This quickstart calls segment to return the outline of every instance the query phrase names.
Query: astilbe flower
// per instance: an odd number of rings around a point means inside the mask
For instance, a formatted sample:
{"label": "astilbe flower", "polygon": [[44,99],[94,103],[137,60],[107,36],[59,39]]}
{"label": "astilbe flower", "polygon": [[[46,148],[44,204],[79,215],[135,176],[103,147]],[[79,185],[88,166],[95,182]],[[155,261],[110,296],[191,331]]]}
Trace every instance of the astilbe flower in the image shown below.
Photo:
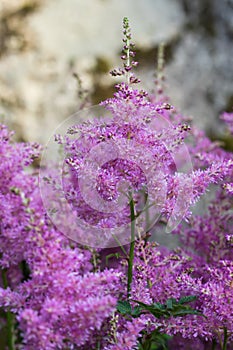
{"label": "astilbe flower", "polygon": [[[150,196],[151,204],[156,205],[156,210],[168,219],[172,215],[178,217],[182,212],[184,217],[190,217],[189,205],[196,203],[200,196],[204,194],[211,183],[216,183],[229,173],[232,166],[232,160],[215,157],[215,162],[208,163],[205,167],[195,169],[187,173],[177,171],[177,160],[174,160],[174,154],[178,153],[184,143],[184,139],[188,137],[190,128],[186,125],[178,124],[171,126],[166,106],[155,105],[147,99],[146,94],[123,83],[119,85],[115,97],[102,103],[102,106],[112,113],[112,119],[107,121],[103,119],[85,122],[84,124],[75,125],[68,130],[68,134],[63,140],[59,139],[64,145],[67,156],[66,160],[67,174],[64,178],[67,199],[74,209],[78,217],[92,225],[103,227],[113,227],[127,223],[129,219],[129,206],[109,213],[106,209],[116,202],[119,196],[119,190],[118,186],[123,180],[130,184],[128,191],[135,193],[135,203],[138,203],[138,193],[143,190]],[[96,178],[96,181],[87,183],[89,187],[85,187],[85,194],[89,199],[98,195],[100,203],[106,202],[102,206],[102,210],[93,209],[83,198],[81,178]],[[102,157],[102,147],[109,154],[106,158],[106,162],[102,165],[98,165],[99,160],[93,166],[92,159],[87,158],[93,153],[97,160]],[[167,120],[167,124],[160,126],[161,120]],[[179,158],[180,164],[182,167],[182,158]],[[69,133],[73,138],[68,139]],[[77,139],[72,136],[77,135]]]}
{"label": "astilbe flower", "polygon": [[[153,303],[166,303],[166,300],[170,298],[178,299],[191,294],[199,296],[199,291],[188,289],[183,280],[189,277],[191,269],[192,258],[182,250],[178,248],[174,251],[160,247],[155,243],[148,242],[145,246],[145,242],[142,240],[136,243],[134,266],[134,279],[132,284],[131,299],[141,301],[149,305]],[[199,315],[188,315],[184,318],[178,318],[172,317],[168,319],[162,318],[157,320],[152,314],[143,314],[137,319],[131,318],[132,325],[129,328],[129,321],[126,322],[124,316],[120,315],[117,320],[117,326],[113,336],[109,340],[115,344],[105,349],[138,349],[140,339],[143,339],[143,334],[150,334],[157,330],[162,333],[172,336],[180,335],[183,342],[187,339],[196,341],[197,336],[205,340],[212,339],[212,332],[211,327],[207,328],[203,328],[203,316]],[[125,264],[122,260],[122,270]],[[123,276],[123,283],[127,283]]]}
{"label": "astilbe flower", "polygon": [[[183,286],[189,293],[198,294],[198,308],[208,317],[201,320],[202,331],[195,334],[204,342],[209,339],[221,345],[221,350],[224,345],[224,340],[228,339],[228,343],[232,344],[232,337],[233,333],[232,324],[232,313],[231,306],[233,305],[232,286],[233,267],[232,262],[232,217],[233,199],[231,191],[231,184],[233,179],[232,154],[220,148],[216,142],[211,142],[203,133],[196,130],[194,134],[194,143],[189,147],[194,156],[194,166],[211,167],[212,162],[221,163],[220,170],[222,177],[221,185],[215,191],[215,196],[209,203],[208,208],[206,213],[191,217],[189,223],[183,226],[178,227],[176,231],[180,238],[185,250],[192,258],[190,265],[191,271],[189,275],[182,276],[179,280]],[[227,122],[233,119],[227,114],[225,114]],[[205,331],[207,336],[203,337]],[[191,322],[190,329],[193,327]]]}
{"label": "astilbe flower", "polygon": [[[176,291],[184,295],[191,294],[198,296],[197,307],[207,318],[188,316],[182,319],[169,319],[169,322],[162,322],[159,327],[167,334],[176,335],[171,343],[170,347],[191,349],[211,346],[210,342],[216,343],[222,349],[227,339],[230,344],[232,340],[232,312],[229,305],[233,304],[231,291],[232,285],[232,237],[231,233],[232,221],[232,201],[231,186],[233,173],[232,162],[232,155],[219,147],[218,143],[209,140],[204,133],[194,128],[192,132],[193,140],[189,147],[189,151],[193,156],[194,169],[198,169],[195,174],[193,186],[199,188],[199,194],[206,188],[207,182],[215,183],[221,181],[221,186],[216,191],[215,199],[211,202],[207,213],[203,215],[196,215],[188,218],[188,224],[178,227],[175,231],[180,238],[184,246],[181,257],[190,256],[186,263],[186,270],[178,272],[174,269],[174,277],[170,274],[172,283],[177,283],[177,287],[171,288],[171,296],[177,297]],[[137,280],[141,282],[143,274],[147,275],[151,268],[146,267]],[[164,296],[169,285],[165,277],[163,290]],[[150,297],[146,294],[148,303],[152,303]],[[162,297],[158,295],[154,300],[158,301]],[[153,275],[156,276],[156,270]],[[154,277],[155,283],[157,277]],[[145,290],[142,286],[141,290]]]}
{"label": "astilbe flower", "polygon": [[[137,213],[143,211],[141,192],[150,198],[147,204],[153,214],[162,214],[165,220],[178,222],[183,218],[189,219],[191,213],[188,206],[195,204],[211,183],[219,183],[232,169],[232,160],[223,158],[221,150],[214,156],[209,155],[207,160],[202,160],[198,166],[185,172],[178,169],[186,166],[189,161],[184,145],[184,140],[190,136],[190,126],[185,124],[181,116],[174,117],[173,108],[169,103],[157,102],[145,91],[134,88],[134,84],[138,82],[131,70],[138,64],[130,59],[135,56],[131,40],[131,36],[128,19],[124,17],[123,24],[124,28],[123,68],[112,71],[113,76],[126,76],[126,82],[122,82],[116,85],[117,90],[113,97],[101,103],[105,114],[110,112],[110,118],[104,118],[103,114],[99,119],[89,120],[69,128],[64,138],[57,134],[55,139],[58,143],[63,145],[65,152],[65,168],[63,174],[63,184],[65,191],[65,196],[77,217],[87,224],[87,230],[92,226],[104,229],[102,233],[106,236],[105,245],[112,244],[111,229],[117,227],[121,227],[129,223],[130,210],[127,201],[127,195],[132,194]],[[126,198],[124,207],[117,204],[122,191]],[[190,147],[192,154],[199,155],[195,149]],[[144,231],[151,227],[153,222],[146,226]],[[123,185],[123,190],[121,185],[127,183],[129,187]],[[195,128],[192,132],[195,137]]]}
{"label": "astilbe flower", "polygon": [[[148,248],[143,248],[144,253],[140,252],[139,259],[135,257],[134,274],[135,279],[132,288],[133,298],[149,304],[155,301],[164,301],[169,297],[177,298],[183,295],[193,294],[198,296],[197,308],[207,317],[191,316],[181,319],[174,318],[159,323],[151,320],[149,323],[171,335],[180,335],[180,348],[184,343],[184,348],[190,344],[190,348],[198,348],[205,347],[211,342],[224,346],[224,335],[231,343],[232,333],[231,315],[228,320],[228,316],[232,314],[228,306],[232,299],[231,287],[232,271],[231,263],[232,255],[231,247],[232,241],[230,233],[232,225],[232,201],[231,194],[233,166],[232,155],[220,148],[218,142],[211,142],[203,132],[193,127],[191,134],[193,139],[189,146],[189,151],[192,156],[194,170],[191,175],[193,195],[190,203],[195,203],[206,190],[211,183],[216,184],[221,183],[221,187],[217,192],[215,200],[210,204],[209,213],[203,216],[188,217],[188,228],[178,228],[176,232],[180,235],[185,247],[190,247],[174,255],[180,263],[171,265],[172,269],[167,268],[169,258],[161,254],[161,265],[165,267],[161,274],[159,263],[148,258]],[[136,129],[142,120],[139,111],[144,109],[145,113],[150,121],[152,109],[158,111],[167,118],[173,120],[186,120],[180,115],[172,115],[172,111],[157,105],[153,105],[145,98],[146,94],[133,89],[122,83],[114,98],[103,103],[111,111],[118,122],[124,115],[127,121],[135,119],[134,129],[137,135],[141,133]],[[176,174],[167,181],[170,187],[168,193],[174,193]],[[127,339],[127,326],[124,328],[124,322],[118,321],[119,327],[122,331],[122,339]],[[231,126],[232,116],[226,113],[224,118]],[[152,255],[154,260],[159,253],[153,249]],[[162,153],[161,160],[166,161],[166,153]],[[162,211],[168,212],[168,205]],[[166,174],[171,174],[168,166]],[[166,135],[169,139],[170,133],[166,131]],[[173,346],[179,336],[174,338]],[[148,326],[147,322],[145,322],[145,330]],[[173,196],[172,209],[175,201]],[[134,109],[136,105],[136,112],[134,117]],[[121,100],[128,103],[121,104]],[[185,182],[185,175],[182,180]],[[121,345],[120,349],[125,347]]]}
{"label": "astilbe flower", "polygon": [[[212,241],[220,241],[211,254],[215,260],[229,258],[230,254],[219,237],[219,231],[215,224],[204,238],[210,224],[206,218],[192,218],[187,206],[195,203],[206,191],[209,185],[229,180],[232,170],[233,163],[230,155],[225,152],[216,144],[211,142],[204,133],[194,128],[190,131],[190,127],[184,123],[185,118],[179,114],[175,115],[171,106],[165,103],[155,103],[145,91],[133,88],[128,73],[132,70],[128,59],[123,70],[113,71],[113,75],[127,75],[128,82],[116,85],[117,91],[113,97],[101,103],[104,108],[111,113],[111,120],[106,120],[102,118],[75,125],[69,129],[65,138],[57,137],[58,141],[63,144],[67,155],[66,161],[68,177],[64,181],[68,199],[75,210],[77,215],[90,224],[105,228],[111,228],[129,222],[130,211],[128,205],[121,211],[109,212],[102,210],[98,211],[85,202],[80,185],[79,179],[85,176],[92,178],[96,177],[96,182],[90,185],[89,190],[90,195],[97,191],[99,198],[104,200],[109,207],[118,197],[118,184],[124,180],[130,183],[130,192],[133,192],[136,212],[141,210],[138,206],[140,190],[151,192],[153,200],[157,205],[165,221],[173,214],[178,216],[180,212],[184,212],[184,216],[189,222],[191,228],[189,233],[184,237],[199,239],[202,251],[195,255],[193,251],[188,251],[184,257],[185,250],[173,254],[158,252],[156,248],[145,247],[143,255],[136,255],[133,268],[134,276],[131,293],[132,298],[148,303],[157,302],[163,302],[170,297],[177,298],[192,293],[199,295],[198,290],[185,282],[192,278],[192,270],[196,271],[193,276],[204,276],[206,267],[211,272],[212,264],[203,263],[203,259],[207,259],[210,253],[205,242],[212,233]],[[217,337],[213,327],[214,321],[210,325],[203,317],[200,321],[200,316],[190,315],[183,319],[174,318],[157,322],[148,316],[146,320],[139,319],[138,323],[132,320],[139,338],[143,323],[145,329],[158,329],[171,335],[179,335],[186,339],[195,339],[199,337],[205,342]],[[124,318],[120,318],[115,333],[115,343],[109,347],[115,349],[124,349],[137,346],[137,337],[130,337],[129,323],[125,324]],[[192,137],[189,147],[189,151],[192,157],[194,169],[187,174],[178,172],[173,156],[184,143],[185,138]],[[91,151],[99,146],[107,144],[110,155],[115,153],[111,145],[111,140],[118,148],[118,156],[108,158],[104,164],[96,168],[86,157]],[[200,297],[198,307],[204,314],[208,305],[207,300]],[[150,168],[156,163],[156,171],[151,175]],[[181,191],[181,184],[183,189],[182,198],[177,202],[178,195]],[[166,184],[166,197],[164,201],[164,184]],[[188,205],[183,206],[188,194]],[[219,324],[220,330],[219,336],[222,337],[221,324]],[[122,284],[126,285],[127,281],[123,277]],[[127,54],[129,47],[129,42],[125,48]],[[131,39],[126,30],[127,40]],[[202,230],[205,224],[207,229]],[[182,163],[182,157],[178,160]],[[72,137],[77,134],[77,138]],[[190,271],[191,276],[186,271]]]}
{"label": "astilbe flower", "polygon": [[[115,308],[116,300],[114,289],[119,278],[119,273],[109,270],[101,272],[93,272],[90,251],[82,250],[73,244],[54,228],[44,213],[36,178],[33,173],[25,171],[24,166],[29,165],[33,158],[38,156],[38,145],[12,144],[10,139],[11,135],[4,126],[0,126],[0,150],[2,159],[0,192],[1,200],[1,246],[1,267],[4,274],[4,288],[0,288],[0,304],[6,312],[15,314],[23,337],[24,349],[61,349],[85,344],[101,328],[103,321],[109,317]],[[20,268],[21,263],[26,264],[29,275],[25,279]]]}
{"label": "astilbe flower", "polygon": [[[1,264],[2,267],[8,267],[11,265],[15,265],[23,260],[23,254],[22,245],[24,244],[25,236],[25,227],[30,223],[30,214],[27,207],[33,192],[36,188],[36,182],[35,178],[29,174],[25,176],[24,167],[32,162],[34,158],[38,156],[40,148],[37,144],[31,145],[22,143],[20,144],[11,144],[10,141],[14,133],[9,132],[5,126],[0,125],[0,152],[1,158],[0,171],[1,175],[0,180],[0,222],[1,224],[0,228],[1,232],[0,238]],[[18,241],[19,244],[16,246],[14,251],[11,250],[11,245]]]}

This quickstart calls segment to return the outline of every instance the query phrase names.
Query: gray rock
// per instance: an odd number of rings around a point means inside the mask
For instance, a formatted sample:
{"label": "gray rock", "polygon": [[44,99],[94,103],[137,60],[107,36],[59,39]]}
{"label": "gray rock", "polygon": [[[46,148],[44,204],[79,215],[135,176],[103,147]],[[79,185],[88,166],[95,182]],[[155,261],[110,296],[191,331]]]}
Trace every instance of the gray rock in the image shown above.
{"label": "gray rock", "polygon": [[[91,91],[96,77],[91,72],[95,66],[97,57],[104,57],[108,63],[110,67],[119,62],[117,55],[121,48],[122,28],[122,20],[125,15],[129,15],[135,42],[144,47],[149,47],[162,40],[167,40],[174,36],[180,29],[184,21],[184,17],[177,3],[171,0],[143,0],[132,0],[128,1],[120,0],[68,0],[51,0],[47,2],[42,1],[39,9],[27,18],[27,32],[31,33],[35,44],[33,49],[14,53],[9,49],[7,53],[0,61],[0,83],[1,88],[0,97],[5,101],[1,105],[1,112],[8,116],[8,120],[21,126],[22,138],[45,142],[56,126],[72,113],[77,111],[79,107],[76,82],[72,76],[73,71],[78,72],[84,83],[84,87]],[[97,76],[106,85],[112,84],[109,76],[103,77]],[[25,17],[21,17],[21,25],[25,27]],[[12,99],[21,103],[13,103]]]}
{"label": "gray rock", "polygon": [[[122,28],[122,20],[124,16],[129,16],[134,41],[141,51],[141,56],[147,52],[146,60],[142,60],[140,73],[145,87],[150,89],[156,59],[153,49],[162,41],[169,42],[170,58],[167,63],[166,73],[167,79],[167,91],[173,104],[186,114],[193,116],[196,123],[215,133],[219,132],[218,114],[232,103],[233,97],[233,71],[232,67],[233,47],[231,43],[233,32],[233,0],[201,0],[127,0],[48,0],[9,1],[3,0],[0,9],[0,19],[4,26],[0,27],[2,48],[0,60],[0,113],[5,115],[5,120],[19,131],[19,139],[35,140],[45,143],[60,122],[79,109],[81,103],[78,98],[77,83],[73,76],[73,72],[77,72],[83,81],[84,88],[89,90],[95,103],[109,95],[114,81],[105,71],[119,65],[119,52],[121,48]],[[102,70],[100,62],[107,66]]]}

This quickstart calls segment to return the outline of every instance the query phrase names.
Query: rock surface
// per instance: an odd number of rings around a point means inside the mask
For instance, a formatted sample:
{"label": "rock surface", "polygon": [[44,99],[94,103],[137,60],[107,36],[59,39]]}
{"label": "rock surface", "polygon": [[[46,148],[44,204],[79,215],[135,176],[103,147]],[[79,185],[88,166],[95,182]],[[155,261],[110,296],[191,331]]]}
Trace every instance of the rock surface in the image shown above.
{"label": "rock surface", "polygon": [[77,80],[72,75],[77,72],[83,82],[84,88],[90,90],[95,104],[109,95],[115,82],[106,72],[119,64],[119,52],[121,48],[122,17],[129,16],[134,41],[145,58],[141,64],[141,74],[146,88],[151,88],[152,74],[156,58],[153,54],[153,50],[162,40],[169,43],[171,56],[166,69],[167,81],[167,89],[172,101],[179,109],[194,117],[198,124],[209,129],[216,129],[218,113],[228,106],[233,95],[233,73],[232,66],[233,48],[230,42],[233,30],[232,1],[207,0],[196,0],[191,2],[187,0],[69,0],[26,0],[2,0],[0,10],[0,49],[0,114],[4,115],[3,120],[16,128],[19,139],[36,140],[45,143],[60,122],[79,109],[80,103],[78,96]]}

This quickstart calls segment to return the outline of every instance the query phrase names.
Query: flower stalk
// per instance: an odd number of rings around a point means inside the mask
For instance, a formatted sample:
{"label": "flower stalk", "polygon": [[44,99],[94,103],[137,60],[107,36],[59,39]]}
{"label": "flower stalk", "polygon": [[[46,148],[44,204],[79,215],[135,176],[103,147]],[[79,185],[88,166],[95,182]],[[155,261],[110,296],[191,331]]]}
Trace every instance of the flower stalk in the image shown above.
{"label": "flower stalk", "polygon": [[216,349],[216,345],[217,345],[216,339],[213,339],[212,342],[211,350],[215,350]]}
{"label": "flower stalk", "polygon": [[135,242],[135,233],[136,223],[135,219],[136,219],[135,211],[135,207],[133,197],[131,197],[130,202],[130,208],[131,228],[131,239],[129,255],[128,263],[127,282],[127,296],[129,299],[131,292],[131,286],[133,278],[133,262],[134,258]]}
{"label": "flower stalk", "polygon": [[225,350],[227,350],[227,346],[228,336],[227,328],[225,326],[224,328],[224,338],[223,345],[222,349]]}
{"label": "flower stalk", "polygon": [[[6,312],[7,330],[7,345],[9,350],[15,350],[15,346],[14,327],[14,319],[13,314],[9,311]],[[8,283],[7,278],[6,271],[4,268],[2,271],[2,278],[4,290],[8,288]]]}

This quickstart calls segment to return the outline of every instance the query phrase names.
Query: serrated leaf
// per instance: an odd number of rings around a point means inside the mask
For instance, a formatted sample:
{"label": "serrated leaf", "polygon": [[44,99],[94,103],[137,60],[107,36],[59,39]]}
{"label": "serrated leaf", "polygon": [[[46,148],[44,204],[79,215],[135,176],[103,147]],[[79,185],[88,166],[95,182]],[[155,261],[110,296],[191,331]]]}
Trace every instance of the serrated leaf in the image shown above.
{"label": "serrated leaf", "polygon": [[149,305],[142,302],[135,300],[131,300],[137,303],[141,306],[141,309],[144,309],[149,311],[150,310],[161,310],[161,307],[162,305],[158,303]]}
{"label": "serrated leaf", "polygon": [[141,315],[142,311],[142,307],[141,306],[137,306],[133,308],[131,314],[133,317],[139,317]]}
{"label": "serrated leaf", "polygon": [[167,299],[166,304],[167,309],[172,310],[173,306],[173,302],[176,302],[176,300],[172,298],[168,298],[170,299]]}
{"label": "serrated leaf", "polygon": [[189,303],[196,300],[197,298],[197,296],[193,295],[189,295],[191,296],[186,296],[179,299],[178,303],[182,305],[183,304]]}
{"label": "serrated leaf", "polygon": [[132,309],[130,304],[129,301],[118,301],[116,308],[118,312],[124,315],[128,314],[132,315],[131,314]]}
{"label": "serrated leaf", "polygon": [[186,315],[199,315],[204,316],[203,314],[196,310],[192,309],[182,309],[184,310],[177,311],[172,313],[173,316],[176,317],[180,317]]}
{"label": "serrated leaf", "polygon": [[194,300],[196,299],[196,296],[188,296],[190,297],[185,297],[181,300],[177,301],[173,298],[168,299],[165,304],[156,303],[149,305],[136,300],[132,300],[137,303],[138,303],[141,308],[141,312],[146,311],[150,312],[153,316],[159,319],[159,318],[163,317],[168,318],[172,316],[177,317],[181,317],[189,314],[196,315],[204,316],[203,314],[196,310],[191,308],[189,305],[184,305],[184,304]]}
{"label": "serrated leaf", "polygon": [[159,303],[153,303],[152,305],[154,309],[159,310],[164,310],[165,308],[165,306],[163,304]]}
{"label": "serrated leaf", "polygon": [[155,316],[157,318],[161,318],[159,317],[163,316],[166,311],[164,310],[164,306],[162,304],[158,303],[150,305],[146,304],[136,300],[132,300],[137,303],[141,306],[141,309],[142,311],[145,310],[149,312]]}

